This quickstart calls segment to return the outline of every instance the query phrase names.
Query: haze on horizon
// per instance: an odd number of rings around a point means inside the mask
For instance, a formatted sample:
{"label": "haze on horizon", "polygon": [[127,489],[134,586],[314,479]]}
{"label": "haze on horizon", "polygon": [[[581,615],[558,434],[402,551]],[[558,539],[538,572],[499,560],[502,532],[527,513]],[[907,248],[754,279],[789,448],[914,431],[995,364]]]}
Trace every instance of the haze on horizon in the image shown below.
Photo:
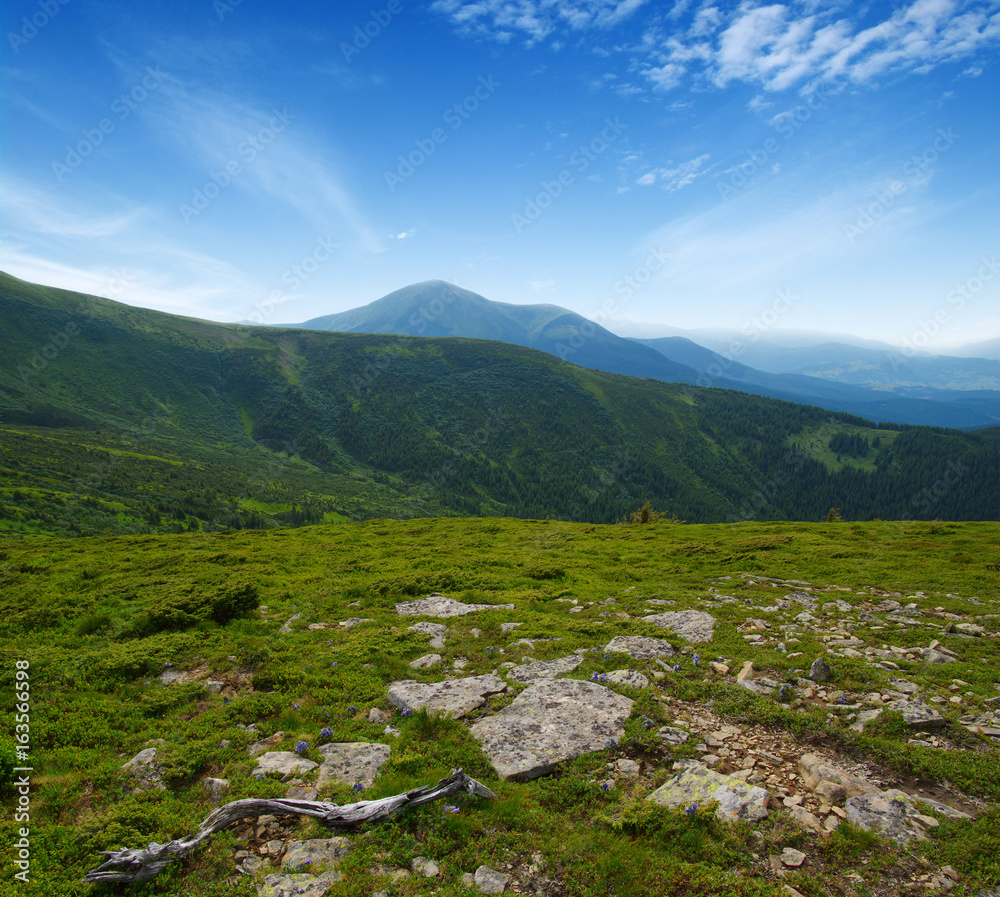
{"label": "haze on horizon", "polygon": [[665,6],[641,0],[525,0],[516,7],[501,0],[322,4],[303,0],[278,8],[231,0],[132,5],[115,0],[103,5],[13,2],[4,13],[1,269],[26,280],[102,295],[130,304],[213,320],[301,321],[367,304],[407,284],[441,277],[501,303],[555,303],[623,333],[651,327],[741,331],[753,319],[775,320],[769,331],[824,331],[901,344],[922,333],[922,348],[937,351],[1000,337],[999,124],[995,113],[1000,13],[988,0],[915,0],[898,5],[679,2]]}

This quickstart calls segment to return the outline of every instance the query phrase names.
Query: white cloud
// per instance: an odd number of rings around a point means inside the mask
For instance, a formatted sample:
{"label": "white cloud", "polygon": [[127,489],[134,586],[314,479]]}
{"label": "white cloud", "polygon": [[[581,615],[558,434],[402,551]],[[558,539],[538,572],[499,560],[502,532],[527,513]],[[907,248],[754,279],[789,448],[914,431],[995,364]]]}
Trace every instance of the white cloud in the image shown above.
{"label": "white cloud", "polygon": [[677,164],[670,162],[667,167],[656,168],[644,174],[635,181],[638,185],[648,186],[656,183],[669,192],[673,192],[688,186],[699,177],[708,171],[701,168],[710,157],[709,154],[704,154],[685,162]]}
{"label": "white cloud", "polygon": [[582,31],[590,28],[603,29],[611,28],[630,19],[648,0],[472,0],[436,0],[431,5],[432,10],[447,15],[462,33],[482,35],[495,39],[512,31],[521,32],[529,45],[539,42],[563,28],[573,31]]}
{"label": "white cloud", "polygon": [[[633,69],[641,72],[654,90],[669,91],[688,83],[704,86],[724,87],[735,82],[758,85],[768,92],[803,86],[818,80],[840,80],[862,85],[896,72],[925,73],[940,64],[962,59],[1000,44],[1000,13],[995,0],[913,0],[873,24],[866,24],[871,8],[800,0],[763,4],[749,0],[729,9],[705,0],[694,10],[688,0],[679,0],[664,18],[655,5],[636,0],[436,0],[431,8],[449,17],[462,32],[495,38],[500,33],[518,32],[529,45],[547,39],[560,40],[565,33],[592,31],[599,34],[626,21],[639,23],[644,32],[630,48]],[[982,70],[975,62],[966,72],[973,77]]]}

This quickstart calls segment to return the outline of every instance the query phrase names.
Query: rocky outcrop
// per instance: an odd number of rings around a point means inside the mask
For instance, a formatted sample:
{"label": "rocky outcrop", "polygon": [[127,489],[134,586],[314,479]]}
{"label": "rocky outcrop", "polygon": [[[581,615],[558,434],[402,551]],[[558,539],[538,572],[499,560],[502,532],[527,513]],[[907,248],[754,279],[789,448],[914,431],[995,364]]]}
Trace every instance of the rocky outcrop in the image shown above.
{"label": "rocky outcrop", "polygon": [[429,711],[441,713],[454,717],[461,717],[482,706],[490,695],[504,692],[508,686],[500,679],[492,674],[433,683],[422,683],[410,680],[395,682],[388,688],[388,700],[394,706],[404,711],[414,711],[425,708]]}
{"label": "rocky outcrop", "polygon": [[680,761],[673,766],[678,773],[646,798],[665,807],[680,808],[702,807],[714,803],[716,815],[721,819],[754,821],[767,817],[770,795],[766,789],[750,785],[739,778],[717,773],[698,761]]}
{"label": "rocky outcrop", "polygon": [[584,660],[584,656],[578,654],[547,661],[535,661],[514,667],[508,671],[507,677],[516,681],[527,683],[539,679],[553,678],[576,669]]}
{"label": "rocky outcrop", "polygon": [[379,743],[356,742],[352,743],[330,743],[320,746],[316,751],[324,757],[320,765],[317,783],[318,789],[335,782],[351,786],[360,785],[365,788],[370,787],[391,753],[391,747]]}
{"label": "rocky outcrop", "polygon": [[163,772],[156,760],[157,754],[157,747],[149,747],[139,752],[135,757],[123,764],[121,768],[127,775],[133,794],[137,794],[149,790],[167,790],[163,780]]}
{"label": "rocky outcrop", "polygon": [[713,637],[716,620],[712,615],[704,611],[688,610],[667,612],[642,618],[646,622],[670,630],[690,642],[709,642]]}
{"label": "rocky outcrop", "polygon": [[623,653],[638,660],[654,660],[660,657],[671,656],[675,653],[670,643],[665,640],[642,636],[618,636],[611,640],[604,649],[606,653]]}
{"label": "rocky outcrop", "polygon": [[277,775],[282,777],[309,772],[318,767],[317,763],[302,757],[294,752],[283,751],[265,753],[258,757],[256,767],[253,771],[252,776],[265,775]]}
{"label": "rocky outcrop", "polygon": [[491,605],[487,604],[465,604],[438,594],[434,594],[421,599],[398,603],[395,607],[397,615],[401,616],[412,615],[418,615],[445,618],[464,615],[487,610],[514,610],[514,604]]}
{"label": "rocky outcrop", "polygon": [[624,735],[624,722],[630,714],[634,701],[596,683],[567,679],[538,681],[516,697],[510,705],[494,715],[478,721],[471,728],[472,735],[478,740],[497,773],[504,778],[519,780],[536,778],[554,769],[558,764],[587,752],[601,750]]}

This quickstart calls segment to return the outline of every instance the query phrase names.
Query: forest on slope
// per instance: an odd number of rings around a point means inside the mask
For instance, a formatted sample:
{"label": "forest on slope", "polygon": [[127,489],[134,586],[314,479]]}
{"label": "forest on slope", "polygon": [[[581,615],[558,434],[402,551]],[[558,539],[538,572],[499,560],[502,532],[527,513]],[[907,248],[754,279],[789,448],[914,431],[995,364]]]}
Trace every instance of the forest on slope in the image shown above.
{"label": "forest on slope", "polygon": [[970,432],[876,424],[850,415],[719,389],[707,389],[588,370],[535,350],[487,340],[334,333],[220,324],[169,315],[63,290],[36,286],[3,275],[0,289],[0,531],[74,534],[255,528],[377,517],[508,516],[614,522],[648,500],[690,522],[760,519],[818,520],[835,507],[845,519],[995,519],[1000,503],[1000,442],[996,430]]}

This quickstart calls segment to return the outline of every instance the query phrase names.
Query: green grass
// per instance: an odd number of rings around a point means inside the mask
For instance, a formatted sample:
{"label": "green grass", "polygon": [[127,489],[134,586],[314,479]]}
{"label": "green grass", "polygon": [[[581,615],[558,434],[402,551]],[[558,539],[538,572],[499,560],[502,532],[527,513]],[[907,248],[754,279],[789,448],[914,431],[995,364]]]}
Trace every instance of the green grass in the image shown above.
{"label": "green grass", "polygon": [[[405,630],[412,620],[395,616],[394,604],[438,590],[471,603],[514,603],[515,609],[448,619],[445,665],[463,657],[466,675],[481,675],[530,651],[512,644],[518,637],[558,638],[529,652],[539,660],[585,651],[578,678],[627,666],[651,675],[660,668],[597,651],[615,634],[665,634],[640,620],[647,597],[675,600],[674,608],[710,606],[718,621],[714,642],[698,647],[704,662],[719,656],[734,666],[751,657],[762,674],[791,683],[823,643],[804,636],[798,661],[770,647],[750,648],[740,630],[778,591],[740,575],[749,572],[850,588],[823,594],[858,607],[876,589],[928,595],[922,605],[969,613],[965,598],[976,595],[996,613],[998,524],[977,523],[786,524],[601,526],[538,520],[444,518],[237,532],[9,541],[0,546],[0,687],[10,710],[15,659],[31,661],[33,869],[39,894],[91,894],[79,879],[111,846],[140,846],[190,833],[209,810],[197,783],[205,776],[229,777],[235,797],[283,793],[279,782],[250,779],[247,725],[286,733],[279,750],[307,741],[311,757],[322,740],[386,740],[382,725],[368,722],[369,707],[387,708],[385,686],[399,678],[441,679],[442,669],[416,674],[406,664],[429,650],[426,638]],[[439,860],[441,881],[406,880],[396,892],[460,894],[457,877],[483,863],[526,869],[537,853],[557,892],[576,895],[689,893],[757,896],[781,892],[764,870],[770,853],[811,840],[777,810],[755,830],[653,808],[642,800],[649,787],[600,788],[608,756],[586,754],[548,778],[520,784],[498,781],[463,721],[392,714],[401,733],[370,797],[384,796],[431,782],[460,766],[498,792],[498,801],[464,800],[457,816],[433,805],[353,839],[356,847],[333,894],[358,895],[386,886],[369,869],[422,854]],[[706,706],[725,719],[787,733],[806,745],[818,740],[907,775],[946,779],[973,796],[1000,802],[1000,753],[960,727],[954,717],[996,694],[997,639],[953,641],[960,662],[943,666],[911,664],[905,672],[928,692],[948,696],[951,678],[962,678],[974,694],[959,711],[945,704],[946,733],[962,750],[915,746],[891,712],[860,736],[826,711],[782,703],[726,683],[691,662],[691,648],[651,691],[628,692],[637,702],[620,756],[640,756],[657,767],[654,783],[665,780],[674,757],[695,755],[690,748],[665,749],[641,720],[647,716],[657,727],[672,720],[656,696]],[[841,866],[865,858],[871,886],[904,879],[912,860],[847,827],[822,845],[820,866],[789,880],[805,894],[839,894]],[[949,863],[985,886],[996,882],[995,811],[975,823],[944,824],[934,841],[915,849],[930,862]],[[249,882],[226,886],[236,834],[231,832],[137,894],[252,894]],[[118,767],[151,740],[157,738],[169,792],[129,795]],[[856,695],[878,687],[893,674],[841,658],[831,687]],[[168,665],[226,681],[226,700],[195,683],[165,687],[157,679]],[[905,646],[926,644],[932,628],[889,629],[869,639]],[[352,616],[373,618],[374,623],[309,631],[309,622],[337,622]],[[347,786],[334,786],[326,796],[338,802],[354,800]],[[13,843],[10,816],[0,826],[3,844]],[[491,698],[489,713],[511,698]],[[289,634],[277,630],[297,612]],[[525,624],[502,634],[505,621]]]}

